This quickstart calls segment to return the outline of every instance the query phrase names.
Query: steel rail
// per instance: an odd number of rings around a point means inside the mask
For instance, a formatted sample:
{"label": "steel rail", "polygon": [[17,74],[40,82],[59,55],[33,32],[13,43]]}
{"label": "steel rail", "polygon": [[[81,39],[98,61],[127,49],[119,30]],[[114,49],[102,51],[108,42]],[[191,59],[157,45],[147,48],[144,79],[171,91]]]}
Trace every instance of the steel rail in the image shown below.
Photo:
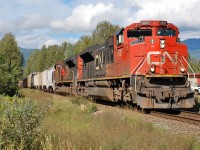
{"label": "steel rail", "polygon": [[180,111],[180,114],[162,113],[164,112],[156,111],[151,111],[150,115],[156,116],[164,118],[178,121],[190,124],[192,124],[200,126],[200,114],[192,112],[184,111]]}

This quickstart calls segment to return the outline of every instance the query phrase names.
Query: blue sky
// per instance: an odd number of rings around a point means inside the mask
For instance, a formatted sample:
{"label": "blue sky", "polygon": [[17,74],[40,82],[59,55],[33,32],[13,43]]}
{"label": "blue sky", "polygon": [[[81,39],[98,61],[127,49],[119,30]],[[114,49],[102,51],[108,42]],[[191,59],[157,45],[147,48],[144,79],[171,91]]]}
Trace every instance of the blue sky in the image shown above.
{"label": "blue sky", "polygon": [[26,48],[41,48],[43,44],[47,45],[60,44],[65,41],[75,43],[81,35],[90,34],[95,28],[99,21],[107,20],[114,24],[117,24],[121,26],[126,26],[134,22],[137,22],[141,20],[151,19],[158,20],[166,20],[176,25],[180,28],[181,32],[180,36],[182,40],[189,38],[200,38],[200,0],[128,0],[59,0],[0,0],[1,4],[0,15],[1,13],[0,22],[0,37],[2,37],[5,33],[12,32],[15,36],[19,46]]}

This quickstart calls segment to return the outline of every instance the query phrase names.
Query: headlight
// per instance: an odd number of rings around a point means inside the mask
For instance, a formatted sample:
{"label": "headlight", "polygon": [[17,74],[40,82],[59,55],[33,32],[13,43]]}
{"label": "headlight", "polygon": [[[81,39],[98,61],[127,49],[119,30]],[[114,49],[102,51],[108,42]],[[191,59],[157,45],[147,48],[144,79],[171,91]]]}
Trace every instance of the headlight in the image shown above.
{"label": "headlight", "polygon": [[150,69],[150,70],[153,74],[155,71],[155,66],[153,64]]}
{"label": "headlight", "polygon": [[166,44],[165,41],[166,40],[161,39],[160,42],[160,48],[164,49]]}
{"label": "headlight", "polygon": [[150,70],[152,73],[155,72],[155,68],[151,67],[153,68],[150,68]]}
{"label": "headlight", "polygon": [[186,69],[182,68],[179,70],[183,73],[186,71],[184,70]]}

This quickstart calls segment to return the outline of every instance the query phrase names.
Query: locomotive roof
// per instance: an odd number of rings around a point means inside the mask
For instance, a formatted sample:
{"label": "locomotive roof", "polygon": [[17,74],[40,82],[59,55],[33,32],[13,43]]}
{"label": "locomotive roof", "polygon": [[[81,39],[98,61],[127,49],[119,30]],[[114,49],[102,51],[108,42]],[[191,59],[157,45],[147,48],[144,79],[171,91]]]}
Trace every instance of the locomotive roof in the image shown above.
{"label": "locomotive roof", "polygon": [[120,34],[124,29],[125,28],[123,28],[119,29],[116,33],[116,35]]}
{"label": "locomotive roof", "polygon": [[138,29],[144,27],[160,27],[158,26],[163,27],[168,27],[169,26],[173,28],[178,28],[176,26],[171,23],[166,22],[168,21],[160,20],[143,20],[137,23],[133,23],[127,26],[126,28],[133,28]]}
{"label": "locomotive roof", "polygon": [[76,67],[77,65],[77,59],[78,55],[74,55],[70,57],[64,60],[64,61],[69,67],[70,68]]}
{"label": "locomotive roof", "polygon": [[102,45],[96,44],[92,46],[88,48],[87,48],[83,51],[79,53],[80,56],[84,61],[86,63],[90,62],[94,60],[93,53],[93,52],[98,50],[102,48],[104,45]]}
{"label": "locomotive roof", "polygon": [[85,49],[78,54],[81,55],[87,52],[91,52],[100,48],[102,45],[96,44],[94,45],[93,45]]}

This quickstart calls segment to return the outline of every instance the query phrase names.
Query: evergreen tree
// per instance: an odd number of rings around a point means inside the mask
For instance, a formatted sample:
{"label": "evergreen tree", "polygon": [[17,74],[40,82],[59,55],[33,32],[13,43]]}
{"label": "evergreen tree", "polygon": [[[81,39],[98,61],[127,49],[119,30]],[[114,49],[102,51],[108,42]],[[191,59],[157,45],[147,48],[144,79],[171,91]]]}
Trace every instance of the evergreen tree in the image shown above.
{"label": "evergreen tree", "polygon": [[74,49],[75,45],[71,43],[67,42],[63,42],[61,48],[63,51],[65,58],[68,58],[74,54]]}
{"label": "evergreen tree", "polygon": [[93,39],[95,44],[101,44],[107,39],[111,36],[115,34],[114,33],[120,29],[121,28],[117,25],[113,25],[108,21],[103,21],[99,23],[97,24],[99,25],[97,25],[95,30],[93,31],[92,36]]}
{"label": "evergreen tree", "polygon": [[107,38],[108,39],[111,36],[115,34],[115,32],[119,30],[121,28],[117,25],[113,25],[108,21],[103,21],[99,23],[96,27],[96,29],[92,32],[92,36],[90,36],[86,35],[81,37],[75,45],[74,48],[75,55],[76,54],[81,51],[85,49],[90,46],[97,44],[103,44]]}
{"label": "evergreen tree", "polygon": [[87,36],[82,36],[79,41],[75,44],[75,49],[74,50],[75,54],[76,54],[81,51],[94,44],[95,44],[95,43],[91,36],[89,36],[85,35]]}
{"label": "evergreen tree", "polygon": [[22,75],[22,70],[23,58],[21,53],[17,45],[17,43],[13,34],[12,33],[8,33],[4,35],[0,42],[0,94],[4,94],[12,96],[15,95],[18,88],[18,82],[20,79]]}

